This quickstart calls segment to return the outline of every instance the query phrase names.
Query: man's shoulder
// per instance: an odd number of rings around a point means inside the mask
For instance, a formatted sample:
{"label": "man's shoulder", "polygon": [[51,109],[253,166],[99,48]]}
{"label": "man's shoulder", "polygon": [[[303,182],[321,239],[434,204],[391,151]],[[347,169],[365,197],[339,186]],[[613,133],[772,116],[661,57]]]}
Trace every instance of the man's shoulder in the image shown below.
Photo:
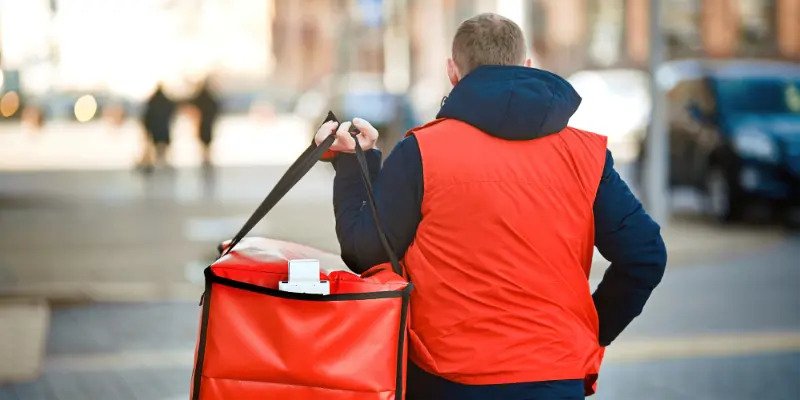
{"label": "man's shoulder", "polygon": [[605,142],[607,142],[607,135],[605,135],[582,129],[576,128],[571,126],[567,126],[561,131],[564,133],[590,139],[591,140],[595,140]]}
{"label": "man's shoulder", "polygon": [[559,136],[568,143],[575,145],[579,145],[579,147],[593,150],[592,153],[602,153],[604,159],[608,143],[608,137],[604,135],[589,131],[567,126],[558,133]]}
{"label": "man's shoulder", "polygon": [[426,136],[438,132],[452,131],[455,128],[469,127],[475,129],[475,128],[465,122],[450,118],[438,118],[427,123],[411,129],[406,133],[406,137],[413,136]]}

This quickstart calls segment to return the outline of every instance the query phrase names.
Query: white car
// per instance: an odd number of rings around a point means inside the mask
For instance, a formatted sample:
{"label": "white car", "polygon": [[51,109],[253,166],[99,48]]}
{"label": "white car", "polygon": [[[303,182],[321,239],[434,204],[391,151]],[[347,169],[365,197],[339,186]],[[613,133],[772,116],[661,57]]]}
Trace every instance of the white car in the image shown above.
{"label": "white car", "polygon": [[631,161],[638,157],[641,143],[645,135],[650,116],[651,100],[649,93],[649,74],[644,71],[632,69],[607,69],[605,70],[586,70],[575,73],[567,79],[573,86],[582,98],[580,106],[569,122],[570,126],[608,136],[609,140],[609,149],[614,153],[615,159],[622,161]]}

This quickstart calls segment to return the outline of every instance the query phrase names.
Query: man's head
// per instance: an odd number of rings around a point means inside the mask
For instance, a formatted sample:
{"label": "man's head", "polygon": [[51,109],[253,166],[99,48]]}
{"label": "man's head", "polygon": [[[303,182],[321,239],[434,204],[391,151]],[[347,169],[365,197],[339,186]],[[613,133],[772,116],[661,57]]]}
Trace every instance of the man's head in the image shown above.
{"label": "man's head", "polygon": [[471,18],[461,23],[454,37],[452,47],[452,58],[447,61],[448,76],[454,85],[462,78],[474,69],[482,65],[521,65],[530,66],[531,60],[526,58],[526,48],[524,36],[519,26],[511,20],[493,13],[484,13]]}

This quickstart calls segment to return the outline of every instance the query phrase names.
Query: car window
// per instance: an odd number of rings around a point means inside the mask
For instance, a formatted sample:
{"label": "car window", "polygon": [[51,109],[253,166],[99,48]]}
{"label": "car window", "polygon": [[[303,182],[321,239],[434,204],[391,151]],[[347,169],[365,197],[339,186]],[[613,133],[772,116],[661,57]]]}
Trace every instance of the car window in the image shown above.
{"label": "car window", "polygon": [[800,113],[800,80],[792,80],[781,78],[750,78],[748,79],[719,79],[716,86],[722,111],[732,113],[750,113],[773,114]]}
{"label": "car window", "polygon": [[796,83],[787,86],[785,92],[786,103],[789,110],[793,113],[800,113],[800,85]]}

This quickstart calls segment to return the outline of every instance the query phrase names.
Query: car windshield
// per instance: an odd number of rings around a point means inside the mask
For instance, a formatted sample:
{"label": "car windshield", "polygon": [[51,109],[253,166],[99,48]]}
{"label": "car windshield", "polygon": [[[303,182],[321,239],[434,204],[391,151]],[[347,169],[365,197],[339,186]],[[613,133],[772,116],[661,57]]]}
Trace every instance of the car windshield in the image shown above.
{"label": "car windshield", "polygon": [[779,78],[763,78],[751,79],[721,79],[717,81],[718,106],[721,110],[729,112],[760,113],[772,114],[777,113],[791,113],[796,114],[800,113],[800,80]]}

